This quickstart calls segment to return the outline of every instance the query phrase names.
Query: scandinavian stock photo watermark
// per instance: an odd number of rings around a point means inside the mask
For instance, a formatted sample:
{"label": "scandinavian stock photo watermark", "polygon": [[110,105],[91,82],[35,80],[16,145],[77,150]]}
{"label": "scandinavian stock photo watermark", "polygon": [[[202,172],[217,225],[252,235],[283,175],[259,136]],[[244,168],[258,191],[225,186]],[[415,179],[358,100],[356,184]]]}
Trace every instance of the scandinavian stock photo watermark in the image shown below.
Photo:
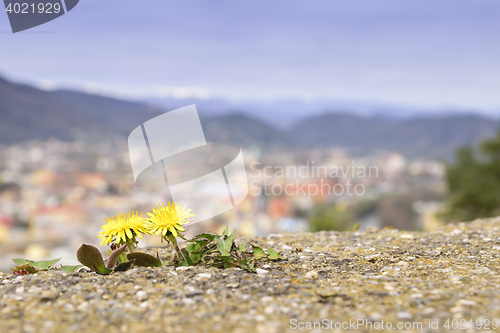
{"label": "scandinavian stock photo watermark", "polygon": [[304,164],[298,165],[263,165],[259,162],[255,162],[250,165],[251,170],[249,174],[250,182],[250,193],[255,196],[263,195],[268,196],[303,196],[309,199],[319,196],[324,197],[334,196],[339,197],[345,197],[362,196],[366,194],[366,187],[373,182],[379,177],[379,171],[378,166],[358,164],[354,161],[340,165],[322,165],[308,160]]}

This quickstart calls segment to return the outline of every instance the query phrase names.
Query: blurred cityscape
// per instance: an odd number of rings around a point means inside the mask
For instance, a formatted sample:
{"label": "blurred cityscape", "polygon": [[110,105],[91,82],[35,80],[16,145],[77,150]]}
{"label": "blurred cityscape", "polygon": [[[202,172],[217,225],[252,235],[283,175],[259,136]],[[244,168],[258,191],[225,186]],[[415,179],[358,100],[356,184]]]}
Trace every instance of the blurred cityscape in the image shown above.
{"label": "blurred cityscape", "polygon": [[[397,152],[381,152],[360,156],[352,156],[345,149],[339,148],[299,150],[286,152],[249,147],[244,152],[250,194],[238,207],[209,221],[190,226],[188,236],[203,230],[217,231],[227,225],[237,230],[240,236],[266,235],[272,233],[322,230],[326,229],[351,230],[358,221],[361,228],[390,226],[410,230],[430,230],[440,224],[434,214],[440,210],[440,201],[444,193],[443,177],[444,169],[442,163],[426,159],[409,160]],[[11,258],[26,257],[34,260],[51,257],[63,257],[67,263],[76,263],[75,251],[82,243],[99,244],[98,233],[105,218],[118,212],[136,210],[145,213],[157,204],[168,200],[164,193],[142,189],[136,185],[132,176],[127,145],[123,139],[116,138],[104,143],[91,143],[83,141],[66,142],[54,139],[0,146],[0,236],[1,270],[6,271],[11,265]],[[158,237],[145,237],[140,246],[158,245]]]}

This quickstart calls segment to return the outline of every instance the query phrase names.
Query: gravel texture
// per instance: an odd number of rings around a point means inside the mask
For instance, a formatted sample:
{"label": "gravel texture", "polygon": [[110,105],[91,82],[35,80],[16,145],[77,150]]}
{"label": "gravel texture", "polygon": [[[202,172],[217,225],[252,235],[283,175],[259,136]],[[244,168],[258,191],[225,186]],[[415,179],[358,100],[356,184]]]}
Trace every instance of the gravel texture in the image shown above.
{"label": "gravel texture", "polygon": [[[18,276],[0,273],[0,332],[271,332],[363,332],[386,331],[389,324],[397,331],[414,332],[480,332],[479,325],[489,329],[484,332],[494,332],[494,325],[500,317],[500,218],[449,225],[433,233],[408,232],[392,229],[371,229],[360,232],[326,232],[274,235],[251,240],[257,244],[280,250],[287,259],[277,262],[259,261],[257,275],[234,269],[223,270],[204,267],[174,268],[138,268],[105,276],[83,272],[70,274],[57,271],[40,272],[34,275]],[[169,248],[150,249],[166,258],[172,252]],[[397,329],[397,324],[405,326],[412,329]]]}

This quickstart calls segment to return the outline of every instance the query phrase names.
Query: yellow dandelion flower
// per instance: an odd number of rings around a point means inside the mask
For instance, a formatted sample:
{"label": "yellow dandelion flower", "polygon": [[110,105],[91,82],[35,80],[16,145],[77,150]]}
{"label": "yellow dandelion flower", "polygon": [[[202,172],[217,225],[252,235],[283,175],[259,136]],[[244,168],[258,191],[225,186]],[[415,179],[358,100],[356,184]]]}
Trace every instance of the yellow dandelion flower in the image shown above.
{"label": "yellow dandelion flower", "polygon": [[159,235],[161,232],[162,238],[166,236],[168,231],[175,237],[177,237],[178,231],[184,231],[183,225],[189,223],[194,215],[190,213],[190,209],[185,211],[185,207],[168,202],[168,208],[164,203],[160,204],[153,208],[152,213],[147,213],[150,219],[148,224],[151,232]]}
{"label": "yellow dandelion flower", "polygon": [[137,211],[135,212],[128,212],[127,214],[121,213],[117,213],[115,217],[109,217],[104,220],[108,223],[102,225],[102,231],[96,236],[102,239],[101,246],[105,244],[108,245],[114,241],[119,244],[123,244],[131,240],[135,241],[135,237],[137,236],[142,239],[141,233],[150,234],[150,232],[144,222],[144,218],[139,215]]}

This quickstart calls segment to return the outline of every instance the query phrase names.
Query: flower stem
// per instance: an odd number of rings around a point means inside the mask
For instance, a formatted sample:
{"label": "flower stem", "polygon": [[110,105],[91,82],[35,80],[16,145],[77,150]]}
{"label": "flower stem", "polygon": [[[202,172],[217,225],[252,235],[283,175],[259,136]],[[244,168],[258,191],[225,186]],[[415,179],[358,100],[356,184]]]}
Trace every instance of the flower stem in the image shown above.
{"label": "flower stem", "polygon": [[174,247],[176,253],[180,261],[182,261],[186,262],[186,260],[179,247],[177,242],[176,237],[171,234],[170,233],[167,237],[172,243]]}
{"label": "flower stem", "polygon": [[129,251],[130,252],[134,252],[134,241],[132,239],[128,239],[126,243],[127,244],[127,248]]}

